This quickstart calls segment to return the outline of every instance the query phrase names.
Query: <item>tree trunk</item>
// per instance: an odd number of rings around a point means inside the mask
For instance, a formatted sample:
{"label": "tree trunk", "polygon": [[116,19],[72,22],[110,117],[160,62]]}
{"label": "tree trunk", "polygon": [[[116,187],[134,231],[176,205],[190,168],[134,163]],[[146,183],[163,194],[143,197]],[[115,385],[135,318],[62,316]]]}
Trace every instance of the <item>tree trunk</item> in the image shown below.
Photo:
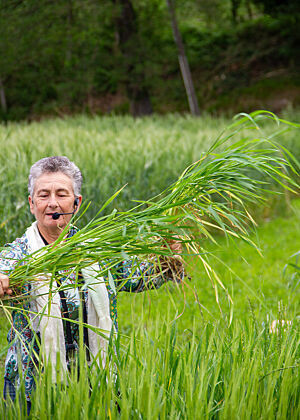
{"label": "tree trunk", "polygon": [[117,32],[117,38],[119,43],[119,47],[122,54],[124,63],[125,83],[127,93],[130,104],[130,110],[133,116],[140,116],[152,114],[152,107],[150,97],[146,83],[145,76],[143,72],[137,69],[140,65],[138,53],[142,47],[139,43],[137,35],[138,30],[136,16],[135,12],[132,5],[131,0],[114,0],[114,3],[120,6],[119,14],[116,20]]}
{"label": "tree trunk", "polygon": [[184,46],[180,32],[178,26],[176,18],[174,4],[173,0],[166,0],[170,15],[173,34],[174,38],[178,51],[178,58],[181,72],[185,87],[189,105],[192,115],[199,116],[200,114],[198,103],[193,83],[189,65],[188,60],[186,56]]}
{"label": "tree trunk", "polygon": [[231,8],[232,18],[233,24],[236,24],[238,19],[238,9],[240,5],[241,1],[242,0],[231,0]]}
{"label": "tree trunk", "polygon": [[68,0],[67,7],[67,15],[66,19],[67,23],[66,40],[67,40],[66,45],[66,56],[65,54],[66,63],[67,67],[71,67],[72,55],[73,44],[72,33],[74,21],[73,10],[73,4],[72,0]]}
{"label": "tree trunk", "polygon": [[1,77],[0,80],[0,96],[1,108],[3,112],[3,114],[6,114],[7,110],[7,105],[5,92],[3,83]]}
{"label": "tree trunk", "polygon": [[250,2],[250,0],[246,0],[246,6],[248,17],[251,21],[253,17],[253,15],[252,10]]}

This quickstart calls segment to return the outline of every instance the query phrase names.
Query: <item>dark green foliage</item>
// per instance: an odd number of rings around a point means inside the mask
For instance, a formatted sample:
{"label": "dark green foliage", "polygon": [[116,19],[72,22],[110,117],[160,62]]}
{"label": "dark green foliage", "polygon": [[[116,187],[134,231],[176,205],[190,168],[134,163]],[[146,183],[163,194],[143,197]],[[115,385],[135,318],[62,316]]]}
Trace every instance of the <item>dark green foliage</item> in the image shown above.
{"label": "dark green foliage", "polygon": [[255,0],[256,3],[262,5],[265,12],[266,13],[276,17],[284,15],[284,16],[288,16],[291,18],[295,18],[295,15],[298,15],[298,19],[299,19],[300,11],[300,2],[297,0]]}
{"label": "dark green foliage", "polygon": [[[106,113],[114,110],[119,113],[128,112],[134,108],[132,102],[143,96],[149,99],[155,112],[186,111],[188,107],[185,91],[179,69],[176,49],[172,36],[170,21],[164,0],[125,1],[109,0],[98,1],[60,0],[54,3],[46,0],[2,1],[0,3],[0,77],[7,104],[7,110],[0,106],[0,118],[4,120],[35,118],[41,115],[73,113],[82,111]],[[202,108],[213,111],[230,107],[236,112],[254,110],[253,104],[235,105],[235,98],[231,99],[232,92],[253,85],[256,81],[285,76],[290,77],[292,90],[295,76],[300,66],[298,50],[299,42],[299,8],[297,0],[286,2],[266,0],[248,1],[213,0],[209,2],[185,0],[177,3],[177,17],[190,63],[197,95]],[[131,27],[127,17],[122,26],[120,17],[124,3],[131,4],[134,18]],[[130,37],[124,35],[123,28],[131,28]],[[261,107],[278,111],[262,101]],[[225,95],[228,100],[217,102],[219,95]],[[290,102],[296,105],[300,102],[294,95]]]}

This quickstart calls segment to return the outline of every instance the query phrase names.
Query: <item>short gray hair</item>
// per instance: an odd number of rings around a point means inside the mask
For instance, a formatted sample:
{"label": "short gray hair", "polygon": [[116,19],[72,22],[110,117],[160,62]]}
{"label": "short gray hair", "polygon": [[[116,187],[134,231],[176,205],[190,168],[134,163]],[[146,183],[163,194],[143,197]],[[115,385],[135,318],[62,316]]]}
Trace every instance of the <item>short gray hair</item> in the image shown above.
{"label": "short gray hair", "polygon": [[61,172],[68,176],[73,182],[73,187],[75,196],[81,195],[80,194],[82,182],[82,176],[81,172],[78,167],[65,156],[54,156],[41,159],[32,165],[29,176],[28,185],[28,192],[32,198],[34,193],[34,188],[36,180],[42,175],[46,173],[50,173]]}

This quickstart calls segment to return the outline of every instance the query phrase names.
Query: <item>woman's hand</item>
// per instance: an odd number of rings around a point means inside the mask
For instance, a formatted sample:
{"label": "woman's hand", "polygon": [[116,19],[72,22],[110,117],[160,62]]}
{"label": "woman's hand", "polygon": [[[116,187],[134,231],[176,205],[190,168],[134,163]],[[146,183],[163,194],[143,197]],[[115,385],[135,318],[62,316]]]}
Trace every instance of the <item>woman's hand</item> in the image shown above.
{"label": "woman's hand", "polygon": [[173,239],[168,241],[168,245],[164,245],[164,248],[168,246],[172,254],[167,256],[160,256],[159,261],[158,272],[164,276],[168,280],[172,280],[178,283],[182,282],[184,275],[184,271],[182,255],[182,242],[178,239]]}
{"label": "woman's hand", "polygon": [[6,275],[0,273],[0,298],[3,298],[5,294],[10,295],[12,294],[12,290],[9,287],[9,277]]}
{"label": "woman's hand", "polygon": [[182,243],[178,240],[173,240],[169,242],[169,246],[172,251],[174,255],[174,257],[176,256],[180,256],[180,255],[182,252]]}

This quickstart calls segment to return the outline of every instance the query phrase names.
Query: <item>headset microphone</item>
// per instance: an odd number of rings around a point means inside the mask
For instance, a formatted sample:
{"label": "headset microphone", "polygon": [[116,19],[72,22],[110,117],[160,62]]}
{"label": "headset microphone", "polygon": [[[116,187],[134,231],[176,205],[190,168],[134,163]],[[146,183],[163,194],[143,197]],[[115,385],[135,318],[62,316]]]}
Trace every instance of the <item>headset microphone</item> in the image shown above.
{"label": "headset microphone", "polygon": [[75,198],[74,203],[74,211],[70,213],[60,213],[56,212],[52,214],[52,219],[54,220],[58,220],[61,215],[67,215],[72,214],[73,216],[75,212],[77,207],[78,207],[79,202],[79,198],[77,198],[79,197]]}
{"label": "headset microphone", "polygon": [[71,214],[74,215],[75,209],[73,212],[69,213],[60,213],[56,212],[52,214],[52,219],[57,220],[58,220],[61,215],[67,215]]}

